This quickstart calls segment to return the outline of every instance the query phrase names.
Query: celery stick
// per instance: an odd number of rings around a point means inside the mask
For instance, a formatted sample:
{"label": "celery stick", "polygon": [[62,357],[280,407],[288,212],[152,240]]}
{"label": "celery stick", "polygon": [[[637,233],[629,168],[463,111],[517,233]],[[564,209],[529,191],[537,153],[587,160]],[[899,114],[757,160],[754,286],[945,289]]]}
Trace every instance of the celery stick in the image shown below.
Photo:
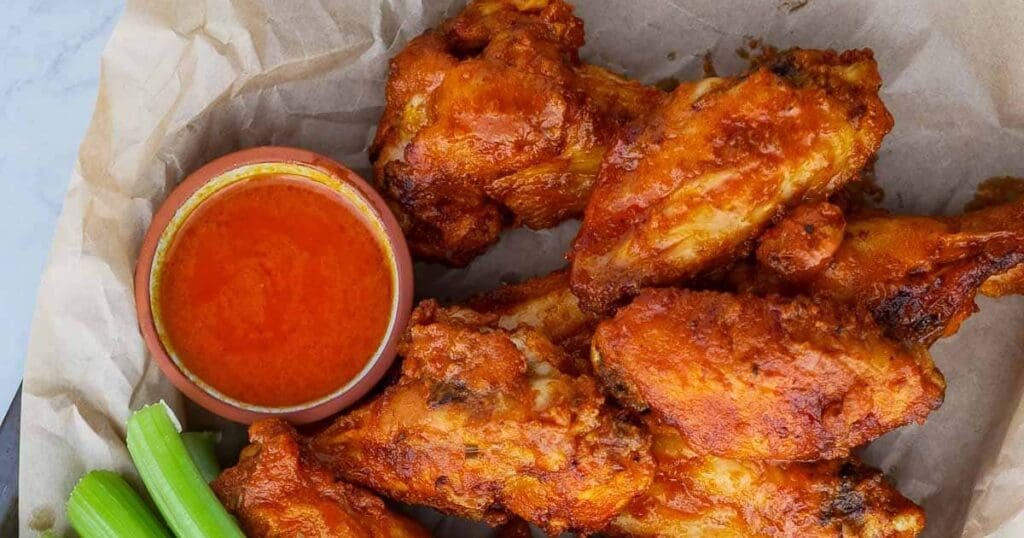
{"label": "celery stick", "polygon": [[215,453],[215,446],[219,439],[219,435],[216,432],[186,432],[181,434],[182,440],[189,454],[196,465],[205,481],[208,483],[218,476],[221,470],[220,466]]}
{"label": "celery stick", "polygon": [[198,538],[244,537],[237,524],[220,503],[188,453],[179,433],[180,426],[169,408],[162,401],[136,411],[127,423],[127,445],[133,460],[151,496],[173,532],[177,537]]}
{"label": "celery stick", "polygon": [[82,477],[72,491],[67,504],[67,515],[72,527],[83,538],[170,538],[171,534],[140,497],[122,477],[112,472],[99,470],[91,472]]}

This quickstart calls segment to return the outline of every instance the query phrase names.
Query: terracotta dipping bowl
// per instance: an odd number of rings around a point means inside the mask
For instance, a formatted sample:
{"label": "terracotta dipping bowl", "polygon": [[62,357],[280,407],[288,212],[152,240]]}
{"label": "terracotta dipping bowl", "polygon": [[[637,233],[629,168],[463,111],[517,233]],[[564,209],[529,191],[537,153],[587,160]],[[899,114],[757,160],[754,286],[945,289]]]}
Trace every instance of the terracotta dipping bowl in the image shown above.
{"label": "terracotta dipping bowl", "polygon": [[[397,342],[408,321],[413,295],[412,264],[406,242],[396,219],[380,196],[360,177],[335,161],[310,151],[280,147],[261,147],[236,152],[212,161],[189,176],[174,190],[156,213],[143,241],[135,273],[135,299],[141,331],[148,349],[163,372],[179,390],[192,400],[213,413],[234,421],[248,423],[269,416],[282,417],[294,423],[313,422],[336,413],[360,399],[380,380],[394,361]],[[363,218],[376,235],[391,269],[393,295],[388,328],[375,353],[360,372],[342,387],[322,398],[292,407],[264,407],[235,400],[219,392],[185,368],[167,343],[158,309],[154,299],[164,258],[177,232],[202,202],[222,188],[266,175],[285,175],[318,183],[342,195]]]}

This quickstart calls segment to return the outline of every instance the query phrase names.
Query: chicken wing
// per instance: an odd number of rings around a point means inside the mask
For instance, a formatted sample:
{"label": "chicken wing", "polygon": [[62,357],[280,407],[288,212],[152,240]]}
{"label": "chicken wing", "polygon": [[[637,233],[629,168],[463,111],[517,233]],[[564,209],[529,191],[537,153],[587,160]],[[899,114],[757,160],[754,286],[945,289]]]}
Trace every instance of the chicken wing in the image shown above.
{"label": "chicken wing", "polygon": [[789,536],[830,538],[839,537],[906,538],[917,536],[924,528],[924,512],[890,486],[881,474],[852,459],[809,463],[772,464],[696,456],[673,429],[662,427],[654,430],[654,452],[657,468],[654,484],[614,519],[607,532],[610,536],[647,537],[739,538]]}
{"label": "chicken wing", "polygon": [[758,247],[755,252],[757,261],[767,268],[787,277],[791,281],[809,280],[818,275],[832,260],[843,240],[846,222],[842,209],[826,201],[798,206],[779,223],[765,232],[760,238]]}
{"label": "chicken wing", "polygon": [[251,444],[243,451],[239,462],[235,467],[225,470],[211,485],[223,503],[239,520],[248,537],[282,537],[303,536],[307,537],[396,538],[429,538],[429,533],[414,522],[387,509],[382,500],[361,488],[337,481],[303,446],[295,430],[285,422],[277,419],[268,419],[252,424],[249,431]]}
{"label": "chicken wing", "polygon": [[570,529],[595,531],[603,527],[625,504],[649,485],[653,472],[648,435],[612,412],[591,377],[560,374],[554,365],[564,360],[562,351],[539,333],[526,327],[510,331],[480,325],[470,309],[442,309],[429,300],[416,308],[407,338],[399,347],[403,360],[400,379],[375,399],[338,420],[310,442],[320,458],[339,476],[405,502],[425,505],[468,518],[501,524],[514,514],[555,534]]}
{"label": "chicken wing", "polygon": [[846,457],[850,450],[896,427],[922,420],[943,401],[944,381],[923,346],[899,344],[885,339],[867,312],[807,298],[788,299],[672,289],[646,290],[612,319],[599,324],[593,343],[593,364],[606,389],[621,402],[636,410],[649,410],[667,424],[678,428],[697,454],[745,460],[803,461]]}
{"label": "chicken wing", "polygon": [[569,279],[567,271],[559,271],[549,275],[528,280],[522,283],[509,285],[470,299],[465,306],[479,313],[498,316],[492,324],[507,330],[514,330],[521,327],[529,327],[538,331],[566,352],[571,363],[560,369],[565,373],[576,375],[591,372],[589,359],[591,339],[599,318],[580,309],[576,298],[569,288]]}
{"label": "chicken wing", "polygon": [[[604,533],[613,536],[708,536],[737,537],[786,535],[816,537],[846,536],[901,537],[915,536],[923,529],[924,513],[887,484],[882,475],[852,460],[814,463],[774,464],[723,459],[710,456],[699,457],[685,445],[676,429],[648,420],[654,438],[653,451],[657,468],[653,484],[612,521]],[[510,331],[523,326],[533,327],[572,351],[585,344],[587,352],[597,318],[579,310],[575,297],[568,290],[567,273],[561,272],[506,287],[470,300],[467,305],[477,312],[500,315],[500,326]],[[528,528],[521,522],[513,529],[502,529],[510,534],[529,536]],[[831,241],[802,241],[801,245],[835,243]]]}
{"label": "chicken wing", "polygon": [[375,180],[397,214],[416,257],[462,266],[496,242],[504,224],[545,228],[582,213],[605,149],[623,125],[653,107],[664,93],[579,61],[578,50],[584,42],[583,24],[563,0],[477,0],[452,19],[410,42],[392,61],[386,89],[386,106],[370,153]]}
{"label": "chicken wing", "polygon": [[678,283],[748,252],[753,241],[778,214],[804,201],[821,200],[855,176],[875,152],[893,121],[878,95],[881,82],[871,50],[837,52],[794,49],[764,62],[743,78],[712,78],[680,85],[658,109],[643,118],[642,127],[629,129],[606,155],[572,251],[572,288],[588,311],[607,312],[644,287]]}
{"label": "chicken wing", "polygon": [[[992,296],[1021,292],[1024,276],[1024,197],[1015,201],[991,206],[952,217],[897,216],[878,210],[851,216],[845,226],[844,240],[828,254],[806,243],[807,236],[843,233],[843,223],[823,221],[821,213],[827,206],[819,205],[792,212],[779,226],[767,233],[757,252],[758,269],[740,266],[731,277],[738,290],[759,293],[801,293],[862,305],[870,310],[877,322],[892,336],[902,340],[928,343],[956,332],[961,322],[977,310],[974,298],[980,287]],[[791,258],[801,256],[828,260],[809,270],[798,270],[773,262],[777,258]]]}

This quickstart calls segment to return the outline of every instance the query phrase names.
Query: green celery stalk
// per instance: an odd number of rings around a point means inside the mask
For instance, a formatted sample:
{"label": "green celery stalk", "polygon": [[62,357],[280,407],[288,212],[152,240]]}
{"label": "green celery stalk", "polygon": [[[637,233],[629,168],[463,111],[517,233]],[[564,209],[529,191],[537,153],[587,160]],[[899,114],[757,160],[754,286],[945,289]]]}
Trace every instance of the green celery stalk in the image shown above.
{"label": "green celery stalk", "polygon": [[88,473],[82,477],[72,491],[67,504],[67,515],[72,527],[83,538],[170,538],[171,534],[152,512],[142,499],[121,476],[110,471],[96,470]]}
{"label": "green celery stalk", "polygon": [[127,445],[132,458],[154,502],[176,536],[183,538],[201,538],[244,537],[236,522],[220,503],[190,456],[180,435],[180,426],[169,407],[163,401],[145,407],[134,413],[127,423]]}
{"label": "green celery stalk", "polygon": [[204,480],[209,483],[220,474],[221,469],[215,453],[215,446],[219,439],[219,435],[215,432],[204,431],[206,432],[186,432],[181,434],[182,441]]}

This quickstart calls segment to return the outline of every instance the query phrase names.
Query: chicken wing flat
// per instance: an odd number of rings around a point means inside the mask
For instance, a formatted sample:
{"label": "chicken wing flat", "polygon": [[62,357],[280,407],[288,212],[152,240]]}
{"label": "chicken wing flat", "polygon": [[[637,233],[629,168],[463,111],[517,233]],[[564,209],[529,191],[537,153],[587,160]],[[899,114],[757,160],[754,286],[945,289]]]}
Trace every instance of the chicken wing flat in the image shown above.
{"label": "chicken wing flat", "polygon": [[[767,232],[757,251],[759,269],[752,274],[748,267],[737,270],[732,278],[740,290],[762,293],[804,293],[863,306],[869,309],[878,323],[892,336],[902,340],[928,343],[956,332],[964,319],[977,310],[974,299],[980,287],[993,296],[1019,293],[1024,272],[1024,204],[1023,198],[950,217],[899,216],[877,211],[854,215],[846,223],[823,220],[821,210],[833,216],[836,209],[821,205],[796,210],[774,229]],[[816,248],[805,243],[810,235],[835,235],[837,231],[845,236],[837,248]],[[809,270],[797,270],[776,260],[802,256],[828,260]]]}
{"label": "chicken wing flat", "polygon": [[612,319],[599,324],[593,343],[593,364],[606,389],[623,403],[636,410],[649,410],[666,424],[678,429],[697,454],[744,460],[804,461],[847,457],[850,450],[900,426],[922,420],[943,401],[944,381],[922,345],[904,345],[885,339],[867,312],[804,297],[794,299],[672,289],[646,290]]}
{"label": "chicken wing flat", "polygon": [[572,287],[585,309],[605,313],[644,287],[678,283],[748,252],[753,241],[777,215],[801,202],[820,200],[855,176],[881,144],[893,121],[878,95],[881,82],[871,50],[846,51],[793,50],[771,58],[742,78],[712,78],[679,86],[661,106],[642,120],[642,128],[628,129],[607,154],[572,251]]}
{"label": "chicken wing flat", "polygon": [[790,537],[823,538],[845,537],[900,538],[917,536],[924,528],[924,512],[897,492],[880,473],[852,459],[806,463],[775,464],[696,456],[675,432],[663,427],[655,430],[653,447],[657,468],[654,484],[614,519],[607,532],[610,536],[700,538]]}
{"label": "chicken wing flat", "polygon": [[225,470],[211,485],[223,503],[239,520],[248,537],[289,537],[416,538],[429,538],[429,533],[414,522],[387,509],[380,498],[361,488],[337,481],[305,448],[293,428],[282,420],[269,419],[253,423],[249,429],[251,444],[242,453],[239,463],[235,467]]}
{"label": "chicken wing flat", "polygon": [[397,214],[416,257],[463,266],[495,242],[505,224],[544,228],[581,214],[592,189],[601,157],[622,126],[654,106],[664,93],[579,61],[578,50],[584,43],[583,23],[562,0],[477,0],[452,19],[410,42],[392,61],[386,89],[386,106],[370,153],[375,180]]}
{"label": "chicken wing flat", "polygon": [[470,299],[465,306],[479,313],[498,316],[493,324],[507,330],[514,330],[521,327],[529,327],[535,329],[565,351],[572,364],[560,368],[564,373],[579,374],[590,372],[590,346],[593,333],[599,318],[580,309],[576,298],[569,289],[569,277],[567,271],[559,271],[549,275],[528,280],[522,283],[504,286],[496,290]]}
{"label": "chicken wing flat", "polygon": [[553,366],[564,360],[563,352],[535,330],[525,328],[509,331],[479,325],[470,309],[446,310],[427,300],[415,309],[409,333],[399,349],[404,358],[400,378],[377,398],[338,420],[310,442],[320,458],[339,476],[405,502],[424,504],[449,513],[498,525],[514,514],[555,534],[568,529],[597,531],[650,483],[653,472],[649,437],[643,430],[612,413],[591,377],[563,375]]}

